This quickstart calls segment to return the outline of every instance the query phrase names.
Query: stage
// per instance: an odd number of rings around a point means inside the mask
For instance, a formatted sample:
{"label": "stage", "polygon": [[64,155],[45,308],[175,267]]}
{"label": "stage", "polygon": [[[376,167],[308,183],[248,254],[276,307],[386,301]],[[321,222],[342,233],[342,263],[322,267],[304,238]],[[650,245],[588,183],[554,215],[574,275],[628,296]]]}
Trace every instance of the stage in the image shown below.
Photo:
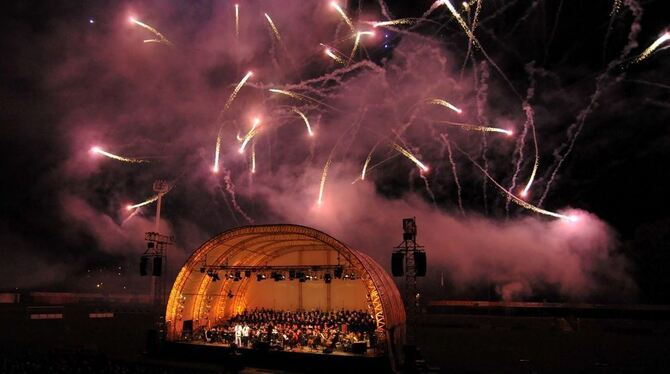
{"label": "stage", "polygon": [[340,372],[353,369],[357,372],[390,372],[389,357],[382,355],[375,355],[371,349],[364,354],[355,354],[347,352],[336,351],[330,353],[314,350],[300,350],[288,351],[270,348],[266,346],[259,348],[236,348],[224,343],[208,343],[200,341],[183,341],[179,342],[165,342],[162,348],[162,355],[171,359],[206,362],[220,364],[227,369],[241,369],[247,367],[271,369],[280,369],[295,372]]}

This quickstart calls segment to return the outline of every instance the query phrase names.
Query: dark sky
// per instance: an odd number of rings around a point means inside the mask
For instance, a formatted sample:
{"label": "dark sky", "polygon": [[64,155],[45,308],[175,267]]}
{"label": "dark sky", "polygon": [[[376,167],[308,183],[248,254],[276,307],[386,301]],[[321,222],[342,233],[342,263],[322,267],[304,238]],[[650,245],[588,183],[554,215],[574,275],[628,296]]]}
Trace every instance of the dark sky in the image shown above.
{"label": "dark sky", "polygon": [[[324,161],[333,154],[332,179],[351,181],[381,132],[386,140],[408,119],[413,98],[430,94],[451,97],[465,107],[465,123],[511,124],[517,137],[527,119],[521,103],[533,85],[532,107],[538,136],[540,164],[530,203],[537,204],[554,168],[577,132],[574,147],[557,172],[542,207],[551,210],[573,208],[588,212],[606,224],[612,240],[609,256],[623,256],[626,271],[640,289],[635,298],[642,301],[665,301],[660,285],[669,283],[662,269],[670,265],[668,253],[670,135],[668,131],[670,87],[668,52],[662,49],[638,64],[632,60],[666,30],[669,23],[661,1],[628,1],[611,17],[612,1],[482,1],[481,24],[475,33],[484,49],[475,48],[466,63],[467,37],[443,5],[418,25],[389,30],[364,46],[354,60],[371,60],[392,84],[383,84],[357,71],[323,82],[313,92],[336,107],[353,109],[344,114],[308,105],[304,107],[324,142],[304,147],[301,123],[271,129],[273,136],[258,137],[258,160],[266,172],[252,183],[245,164],[222,157],[230,176],[213,180],[208,173],[220,107],[248,67],[259,72],[255,90],[242,88],[236,113],[225,118],[237,131],[246,129],[244,105],[278,121],[288,118],[281,103],[256,89],[291,84],[323,76],[339,67],[322,57],[319,41],[348,52],[347,26],[324,5],[262,0],[242,2],[242,46],[236,46],[232,33],[232,2],[129,1],[125,2],[65,1],[2,2],[0,13],[0,105],[2,178],[0,208],[1,288],[88,289],[94,284],[88,271],[121,272],[113,287],[133,284],[136,256],[142,249],[141,233],[151,222],[153,208],[144,209],[125,226],[122,206],[151,196],[151,182],[158,177],[177,182],[166,203],[165,216],[178,240],[178,262],[208,237],[236,225],[303,219],[289,209],[305,209],[292,196],[315,196]],[[400,138],[435,168],[427,178],[429,189],[410,162],[388,161],[373,176],[371,196],[395,204],[417,199],[447,216],[458,216],[456,188],[436,126],[418,118],[415,130]],[[494,226],[536,215],[514,205],[506,209],[506,198],[455,148],[465,213]],[[482,134],[449,129],[449,138],[506,187],[511,187],[516,143],[488,134],[484,152]],[[120,154],[151,157],[151,166],[92,160],[87,149],[99,143]],[[391,18],[420,17],[431,7],[432,1],[386,1]],[[148,31],[126,24],[131,14],[159,29],[176,47],[141,43]],[[350,2],[347,11],[355,21],[385,19],[377,2]],[[516,187],[523,186],[533,163],[531,135],[522,142],[524,154]],[[283,45],[272,39],[261,15],[267,10],[283,34]],[[320,225],[325,231],[343,232],[344,222]],[[506,274],[490,282],[513,284],[514,276]],[[343,239],[362,246],[369,243],[353,234]],[[547,275],[535,283],[564,284]],[[416,213],[410,208],[395,215],[394,219]],[[303,195],[286,192],[293,182]],[[386,255],[375,248],[372,253],[382,262]],[[486,58],[484,52],[498,65],[504,76]],[[463,271],[445,264],[447,273]],[[391,154],[384,148],[377,161]],[[429,65],[435,55],[441,66]]]}

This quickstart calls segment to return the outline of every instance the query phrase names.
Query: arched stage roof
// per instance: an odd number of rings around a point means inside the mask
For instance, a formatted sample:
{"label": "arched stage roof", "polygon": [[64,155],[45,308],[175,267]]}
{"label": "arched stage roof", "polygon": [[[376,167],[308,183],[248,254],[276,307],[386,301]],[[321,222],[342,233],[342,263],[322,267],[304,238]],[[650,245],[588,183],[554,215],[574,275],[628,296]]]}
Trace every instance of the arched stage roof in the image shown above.
{"label": "arched stage roof", "polygon": [[195,327],[224,319],[246,308],[246,295],[253,281],[248,277],[236,282],[237,290],[236,295],[229,296],[227,290],[231,289],[233,280],[223,278],[218,282],[213,282],[211,277],[200,270],[203,264],[218,266],[261,266],[281,257],[297,252],[324,251],[328,253],[335,252],[340,263],[356,270],[358,277],[357,281],[363,282],[367,293],[365,302],[376,321],[378,338],[398,342],[404,330],[405,314],[402,300],[394,281],[380,265],[367,255],[348,246],[327,234],[315,229],[298,225],[284,224],[247,226],[228,230],[212,238],[199,247],[190,257],[181,269],[170,292],[166,312],[168,339],[175,340],[180,338],[185,320],[192,320]]}

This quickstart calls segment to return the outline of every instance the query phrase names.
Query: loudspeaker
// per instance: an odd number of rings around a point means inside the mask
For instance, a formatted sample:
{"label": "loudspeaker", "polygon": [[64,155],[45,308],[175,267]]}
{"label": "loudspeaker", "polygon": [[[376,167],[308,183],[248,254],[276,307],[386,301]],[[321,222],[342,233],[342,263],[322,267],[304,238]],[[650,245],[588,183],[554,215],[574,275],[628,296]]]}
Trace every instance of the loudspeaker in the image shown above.
{"label": "loudspeaker", "polygon": [[396,253],[392,253],[392,275],[397,277],[405,275],[404,274],[404,253],[400,252],[394,252]]}
{"label": "loudspeaker", "polygon": [[153,264],[152,275],[155,276],[161,276],[162,274],[162,258],[163,257],[159,256],[153,258]]}
{"label": "loudspeaker", "polygon": [[426,275],[427,261],[425,252],[415,252],[414,255],[414,260],[416,276],[420,276],[422,277]]}
{"label": "loudspeaker", "polygon": [[146,256],[142,256],[140,260],[140,275],[142,276],[146,276],[147,274],[148,259]]}

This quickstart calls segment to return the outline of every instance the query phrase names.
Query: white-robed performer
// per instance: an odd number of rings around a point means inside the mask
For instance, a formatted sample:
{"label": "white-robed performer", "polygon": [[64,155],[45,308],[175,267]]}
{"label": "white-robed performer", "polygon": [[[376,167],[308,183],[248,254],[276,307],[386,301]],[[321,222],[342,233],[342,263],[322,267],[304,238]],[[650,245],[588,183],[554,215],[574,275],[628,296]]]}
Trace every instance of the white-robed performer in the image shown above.
{"label": "white-robed performer", "polygon": [[239,324],[236,324],[234,328],[235,334],[235,343],[238,347],[241,346],[242,334],[243,327]]}

